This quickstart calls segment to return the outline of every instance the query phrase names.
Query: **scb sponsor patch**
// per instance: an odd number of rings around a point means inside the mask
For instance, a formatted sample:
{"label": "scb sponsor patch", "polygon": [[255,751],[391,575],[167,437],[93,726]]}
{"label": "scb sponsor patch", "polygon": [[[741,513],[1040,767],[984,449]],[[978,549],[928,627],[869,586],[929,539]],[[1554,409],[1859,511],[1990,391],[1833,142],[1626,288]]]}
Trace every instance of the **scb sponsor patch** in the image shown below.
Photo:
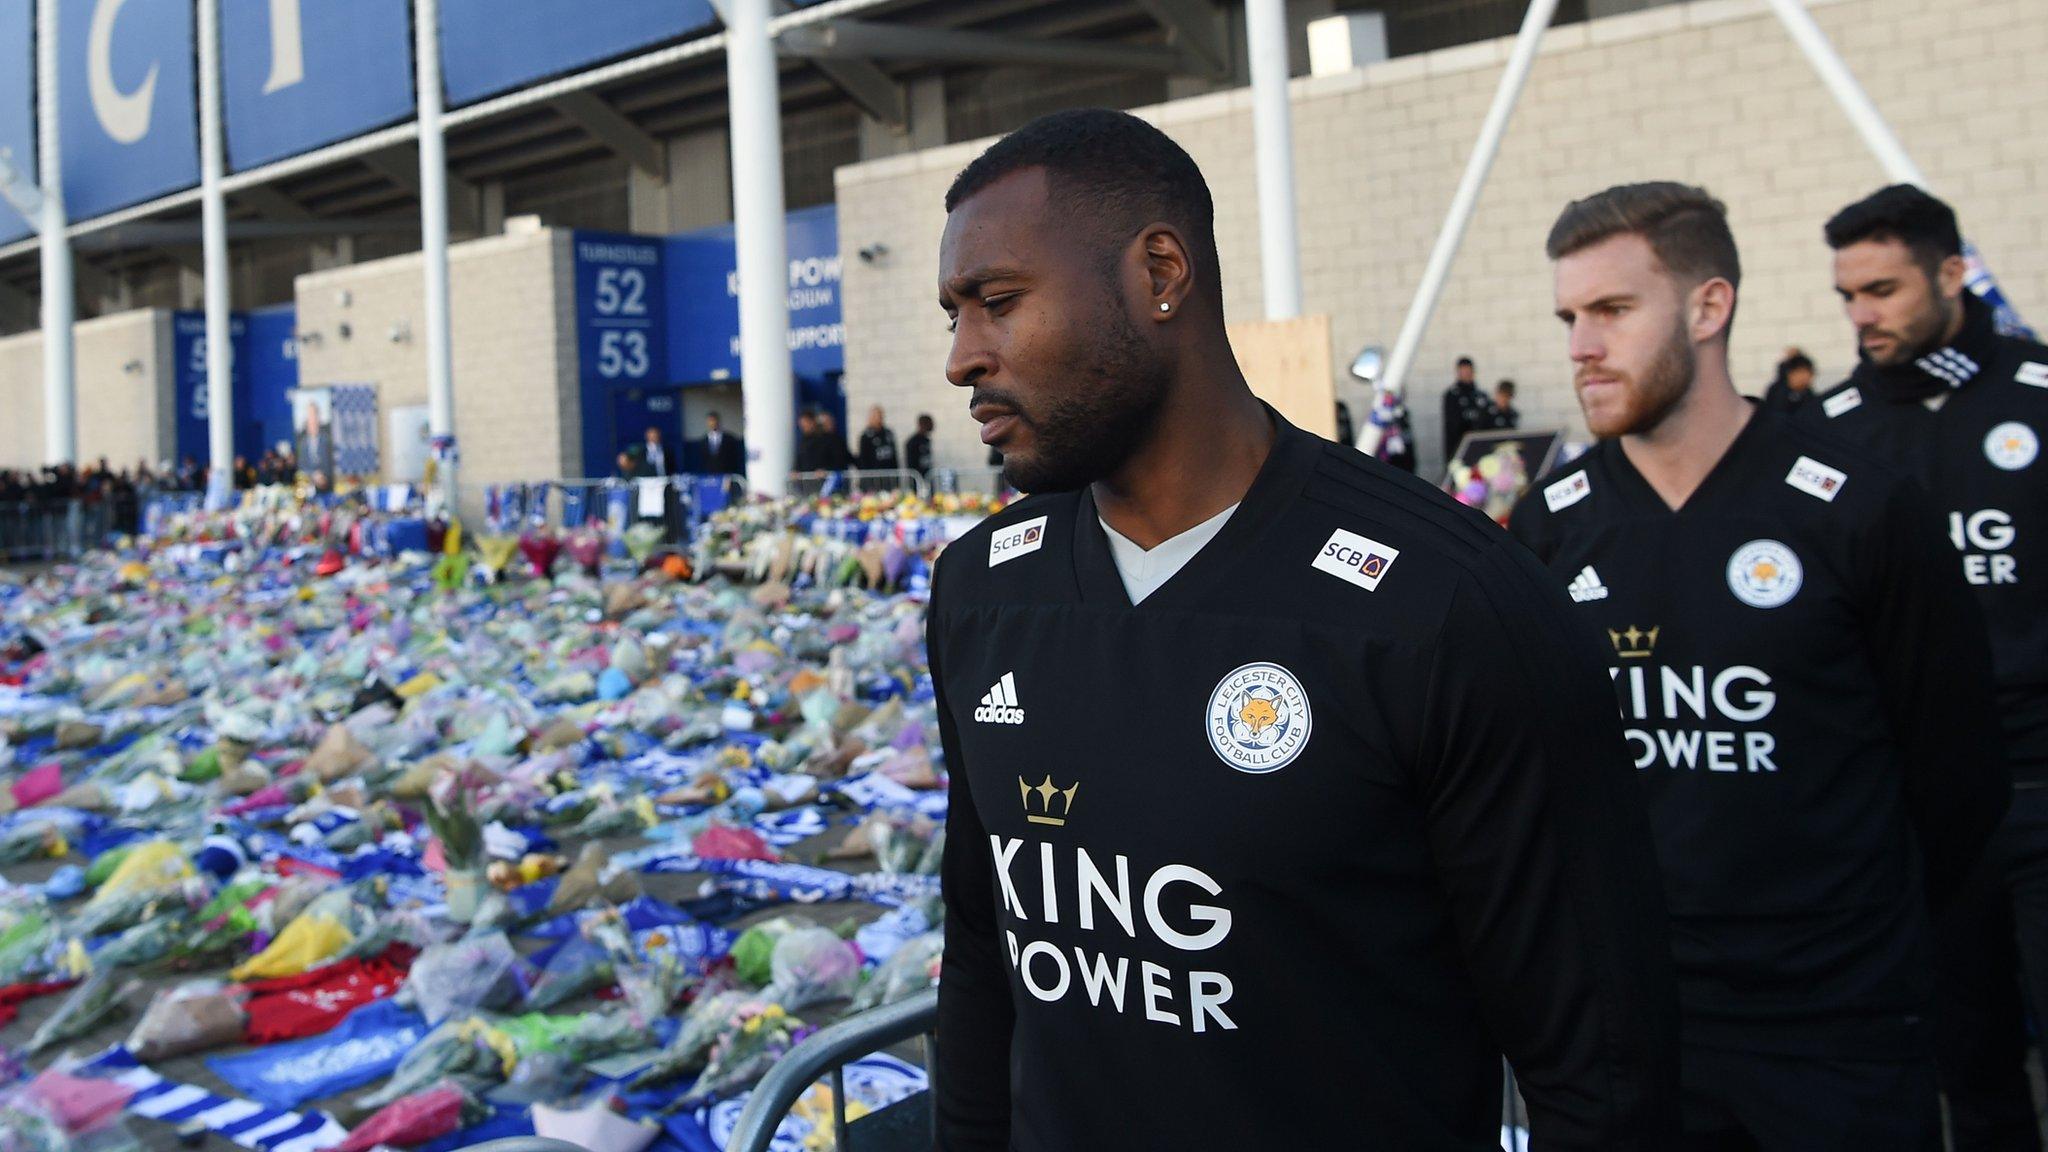
{"label": "scb sponsor patch", "polygon": [[1591,491],[1590,477],[1582,470],[1549,485],[1543,490],[1548,511],[1555,512],[1575,504],[1589,496]]}
{"label": "scb sponsor patch", "polygon": [[1845,473],[1802,455],[1795,462],[1785,479],[1788,485],[1826,502],[1832,502],[1840,492],[1847,478]]}
{"label": "scb sponsor patch", "polygon": [[998,531],[991,538],[988,564],[990,568],[1038,550],[1043,546],[1048,517],[1039,516]]}
{"label": "scb sponsor patch", "polygon": [[1313,567],[1370,591],[1375,591],[1399,554],[1399,550],[1358,534],[1337,528],[1312,562]]}

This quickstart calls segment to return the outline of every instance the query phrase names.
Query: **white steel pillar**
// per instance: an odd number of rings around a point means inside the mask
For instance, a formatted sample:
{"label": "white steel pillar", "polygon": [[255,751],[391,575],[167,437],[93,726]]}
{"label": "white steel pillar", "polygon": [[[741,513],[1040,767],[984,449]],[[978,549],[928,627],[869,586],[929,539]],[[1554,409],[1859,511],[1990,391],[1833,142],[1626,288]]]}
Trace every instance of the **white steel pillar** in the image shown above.
{"label": "white steel pillar", "polygon": [[428,496],[430,514],[438,509],[452,516],[458,506],[456,472],[459,461],[454,425],[448,245],[447,175],[442,119],[444,101],[440,63],[439,0],[415,0],[415,40],[426,343],[429,392],[429,429],[435,484]]}
{"label": "white steel pillar", "polygon": [[1247,56],[1251,72],[1264,299],[1267,320],[1297,318],[1303,310],[1292,141],[1286,16],[1284,0],[1246,0]]}
{"label": "white steel pillar", "polygon": [[1532,65],[1543,33],[1554,16],[1558,0],[1532,0],[1490,107],[1464,171],[1378,388],[1398,396],[1404,385],[1462,239]]}
{"label": "white steel pillar", "polygon": [[230,289],[226,231],[222,132],[219,0],[199,0],[197,12],[204,294],[205,353],[210,477],[206,499],[208,508],[226,508],[233,500],[232,342],[230,328]]}
{"label": "white steel pillar", "polygon": [[733,201],[740,302],[741,369],[750,494],[781,496],[785,491],[794,456],[794,386],[788,342],[787,246],[777,63],[768,32],[769,0],[723,0],[728,23],[727,50]]}
{"label": "white steel pillar", "polygon": [[72,259],[62,192],[58,76],[58,0],[37,0],[38,172],[42,201],[40,222],[41,302],[44,363],[45,454],[50,464],[76,463],[77,449],[73,327],[75,312]]}

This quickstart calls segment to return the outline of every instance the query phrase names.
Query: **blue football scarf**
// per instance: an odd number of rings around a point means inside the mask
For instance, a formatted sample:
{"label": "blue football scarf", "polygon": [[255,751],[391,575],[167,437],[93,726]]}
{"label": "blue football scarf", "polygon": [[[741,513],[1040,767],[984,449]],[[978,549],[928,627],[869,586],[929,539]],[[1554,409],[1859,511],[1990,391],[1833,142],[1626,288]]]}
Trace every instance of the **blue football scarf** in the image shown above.
{"label": "blue football scarf", "polygon": [[419,1014],[382,999],[357,1009],[332,1030],[308,1039],[266,1046],[245,1054],[207,1059],[206,1066],[234,1089],[271,1108],[288,1109],[370,1084],[387,1077],[430,1030]]}
{"label": "blue football scarf", "polygon": [[136,1090],[125,1109],[135,1115],[176,1125],[194,1122],[244,1148],[266,1152],[319,1152],[340,1142],[348,1131],[332,1118],[318,1111],[304,1114],[247,1100],[216,1095],[199,1087],[170,1081],[143,1065],[122,1046],[115,1046],[84,1064],[81,1071],[111,1079]]}

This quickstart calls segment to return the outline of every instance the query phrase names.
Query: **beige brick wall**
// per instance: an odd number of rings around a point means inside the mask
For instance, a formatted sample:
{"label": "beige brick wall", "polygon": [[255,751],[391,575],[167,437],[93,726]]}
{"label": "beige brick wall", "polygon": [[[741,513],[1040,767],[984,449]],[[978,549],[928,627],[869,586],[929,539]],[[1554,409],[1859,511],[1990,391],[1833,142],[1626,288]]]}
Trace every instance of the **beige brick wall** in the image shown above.
{"label": "beige brick wall", "polygon": [[38,331],[0,338],[0,414],[0,468],[35,468],[46,462],[44,426],[42,341]]}
{"label": "beige brick wall", "polygon": [[[1436,401],[1458,354],[1474,355],[1483,381],[1516,378],[1527,425],[1566,422],[1582,437],[1541,242],[1566,201],[1617,182],[1672,178],[1704,184],[1727,202],[1746,268],[1732,355],[1739,386],[1760,391],[1785,346],[1804,347],[1831,379],[1852,365],[1853,344],[1830,291],[1828,254],[1819,232],[1826,215],[1886,180],[1761,0],[1697,0],[1550,32],[1412,373],[1409,395],[1427,462],[1440,456]],[[1812,0],[1817,18],[1937,189],[1951,201],[2015,304],[2038,324],[2048,323],[2048,135],[2038,129],[2048,118],[2048,6],[2037,0]],[[1391,347],[1506,57],[1504,39],[1294,83],[1294,126],[1306,309],[1330,314],[1336,364],[1370,341]],[[882,402],[903,429],[916,409],[937,414],[940,464],[978,465],[983,457],[961,396],[941,376],[948,341],[934,297],[944,187],[986,141],[856,165],[838,173],[850,412]],[[1255,319],[1262,310],[1249,96],[1240,89],[1140,110],[1186,146],[1208,175],[1216,200],[1227,309],[1233,318]],[[869,265],[851,256],[878,241],[891,249],[885,262]],[[1345,381],[1339,388],[1359,412],[1365,391]]]}
{"label": "beige brick wall", "polygon": [[[580,434],[573,307],[573,270],[567,232],[546,230],[481,239],[453,246],[450,253],[455,410],[465,514],[476,517],[484,484],[558,478],[576,461]],[[390,409],[428,403],[422,263],[417,253],[299,276],[296,282],[302,387],[364,383],[378,390],[380,446],[387,435]],[[393,341],[394,328],[410,336]]]}
{"label": "beige brick wall", "polygon": [[[153,309],[127,312],[81,321],[74,327],[74,358],[77,388],[76,416],[79,460],[87,464],[105,457],[115,469],[129,468],[146,459],[152,468],[173,454],[175,443],[174,381],[170,311]],[[0,443],[0,468],[38,468],[49,459],[45,449],[42,338],[38,331],[0,339]]]}

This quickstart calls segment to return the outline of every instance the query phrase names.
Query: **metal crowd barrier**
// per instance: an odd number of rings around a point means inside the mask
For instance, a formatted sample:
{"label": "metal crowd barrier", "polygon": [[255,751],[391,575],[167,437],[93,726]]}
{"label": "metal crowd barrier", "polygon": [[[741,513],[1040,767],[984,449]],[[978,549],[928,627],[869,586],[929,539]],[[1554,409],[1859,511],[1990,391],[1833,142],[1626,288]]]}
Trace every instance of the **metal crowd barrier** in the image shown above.
{"label": "metal crowd barrier", "polygon": [[[834,1151],[839,1152],[918,1152],[931,1148],[935,1129],[935,1103],[930,1091],[849,1123],[845,1114],[844,1065],[912,1038],[924,1038],[929,1074],[937,1024],[937,988],[932,988],[897,1003],[853,1016],[819,1030],[783,1057],[753,1089],[725,1145],[725,1152],[768,1152],[778,1128],[796,1103],[823,1075],[830,1074],[834,1100]],[[460,1152],[584,1152],[576,1145],[538,1136],[505,1137],[466,1147]]]}
{"label": "metal crowd barrier", "polygon": [[1001,468],[985,468],[955,469],[933,469],[929,477],[932,492],[944,494],[978,493],[994,495],[1004,492],[1008,486],[1004,481]]}
{"label": "metal crowd barrier", "polygon": [[935,1099],[930,1092],[851,1123],[847,1120],[843,1066],[867,1055],[915,1038],[923,1038],[928,1076],[933,1074],[939,995],[934,987],[899,1002],[849,1017],[819,1030],[778,1061],[751,1093],[726,1144],[726,1152],[766,1152],[787,1113],[820,1077],[829,1073],[834,1103],[834,1149],[838,1152],[901,1152],[932,1147]]}
{"label": "metal crowd barrier", "polygon": [[[659,521],[665,526],[667,543],[681,543],[695,526],[713,513],[745,499],[745,477],[734,475],[687,473],[648,478],[590,477],[488,486],[498,508],[497,516],[509,526],[537,523],[560,529],[572,529],[596,519],[617,532],[636,522]],[[643,484],[660,483],[663,508],[659,516],[646,510],[642,503]]]}
{"label": "metal crowd barrier", "polygon": [[848,469],[844,471],[814,471],[789,473],[788,495],[803,499],[842,494],[862,494],[907,491],[921,498],[929,498],[932,488],[924,476],[911,469],[868,470]]}
{"label": "metal crowd barrier", "polygon": [[0,563],[32,563],[74,560],[115,533],[118,509],[113,502],[89,501],[74,498],[60,501],[23,501],[0,505]]}

